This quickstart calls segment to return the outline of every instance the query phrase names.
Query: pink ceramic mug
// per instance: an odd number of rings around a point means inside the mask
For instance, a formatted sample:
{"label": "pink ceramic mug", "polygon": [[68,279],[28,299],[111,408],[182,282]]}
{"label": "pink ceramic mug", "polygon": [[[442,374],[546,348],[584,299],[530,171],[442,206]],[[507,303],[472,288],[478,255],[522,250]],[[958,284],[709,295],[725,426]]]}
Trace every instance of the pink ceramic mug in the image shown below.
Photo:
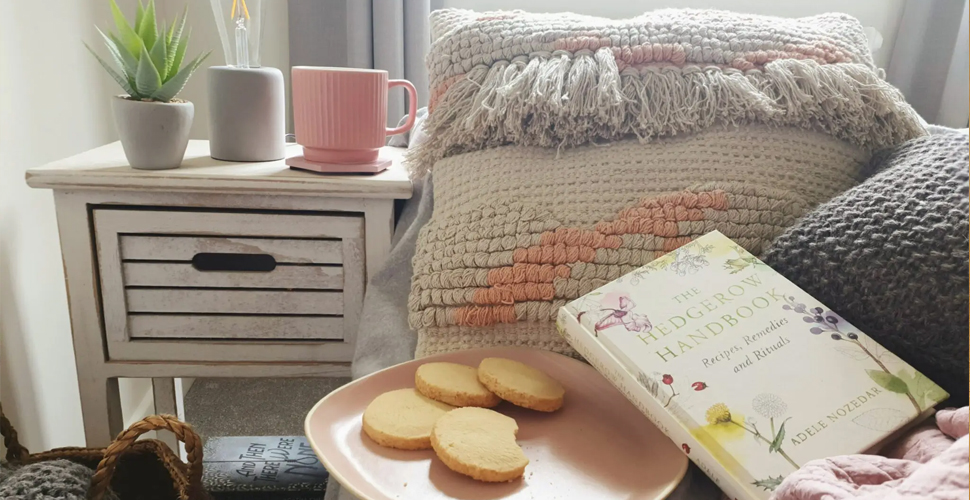
{"label": "pink ceramic mug", "polygon": [[[347,68],[295,66],[291,73],[293,112],[296,141],[303,146],[305,159],[312,161],[327,163],[355,164],[368,163],[377,160],[379,149],[386,144],[386,136],[404,133],[412,128],[416,114],[417,98],[414,86],[406,80],[389,80],[387,72],[382,70]],[[403,86],[409,94],[409,114],[407,122],[402,126],[391,129],[385,128],[387,120],[387,100],[389,88]]]}

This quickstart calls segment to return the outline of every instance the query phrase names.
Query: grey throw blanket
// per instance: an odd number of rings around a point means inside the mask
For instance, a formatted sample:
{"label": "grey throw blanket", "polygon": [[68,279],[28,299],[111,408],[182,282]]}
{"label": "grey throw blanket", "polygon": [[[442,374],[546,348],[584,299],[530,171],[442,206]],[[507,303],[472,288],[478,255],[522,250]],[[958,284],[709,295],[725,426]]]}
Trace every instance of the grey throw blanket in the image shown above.
{"label": "grey throw blanket", "polygon": [[433,206],[433,194],[431,174],[421,180],[414,182],[412,198],[406,202],[399,218],[392,242],[392,249],[382,269],[376,273],[368,284],[359,325],[355,355],[352,367],[352,377],[356,379],[387,367],[413,359],[417,339],[416,332],[409,329],[407,304],[412,274],[412,261],[415,251],[418,232],[430,219]]}
{"label": "grey throw blanket", "polygon": [[946,130],[907,142],[873,159],[873,177],[821,206],[777,239],[764,256],[766,263],[836,311],[888,349],[894,352],[951,394],[949,406],[967,406],[968,397],[968,323],[970,239],[968,235],[968,136],[961,132]]}

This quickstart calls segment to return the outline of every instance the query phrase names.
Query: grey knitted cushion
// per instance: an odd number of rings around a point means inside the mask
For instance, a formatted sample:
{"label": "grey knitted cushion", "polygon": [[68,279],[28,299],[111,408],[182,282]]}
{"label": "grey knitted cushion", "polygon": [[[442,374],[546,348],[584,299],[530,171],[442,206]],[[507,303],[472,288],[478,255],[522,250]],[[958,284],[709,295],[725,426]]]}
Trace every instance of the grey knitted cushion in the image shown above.
{"label": "grey knitted cushion", "polygon": [[883,155],[874,158],[872,167],[877,173],[863,183],[817,208],[776,240],[763,257],[768,264],[840,314],[951,393],[950,405],[962,406],[968,403],[968,270],[968,245],[968,135],[950,131],[909,141]]}

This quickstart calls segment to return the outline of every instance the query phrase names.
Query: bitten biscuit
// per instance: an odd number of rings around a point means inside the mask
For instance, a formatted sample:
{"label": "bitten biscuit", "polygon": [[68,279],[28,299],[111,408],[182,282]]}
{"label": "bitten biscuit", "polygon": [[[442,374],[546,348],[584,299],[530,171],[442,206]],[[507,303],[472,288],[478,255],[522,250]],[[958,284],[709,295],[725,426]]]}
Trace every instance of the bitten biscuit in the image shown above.
{"label": "bitten biscuit", "polygon": [[409,388],[392,391],[382,394],[373,400],[363,412],[363,430],[369,437],[382,446],[406,450],[431,449],[430,435],[435,422],[454,407],[447,404],[432,400],[422,395],[416,389]]}
{"label": "bitten biscuit", "polygon": [[421,365],[415,373],[415,384],[418,391],[429,398],[455,406],[494,407],[500,403],[501,399],[485,387],[478,379],[478,370],[474,367],[460,364],[445,362],[434,362]]}
{"label": "bitten biscuit", "polygon": [[466,407],[449,411],[435,423],[431,437],[431,444],[437,455],[447,467],[454,471],[484,482],[505,482],[514,480],[522,476],[529,461],[514,439],[519,428],[514,419],[488,409],[473,407]]}
{"label": "bitten biscuit", "polygon": [[550,412],[557,410],[562,406],[565,391],[560,383],[543,372],[520,362],[502,358],[485,358],[480,364],[478,370],[478,377],[483,385],[502,399],[519,406],[539,411]]}

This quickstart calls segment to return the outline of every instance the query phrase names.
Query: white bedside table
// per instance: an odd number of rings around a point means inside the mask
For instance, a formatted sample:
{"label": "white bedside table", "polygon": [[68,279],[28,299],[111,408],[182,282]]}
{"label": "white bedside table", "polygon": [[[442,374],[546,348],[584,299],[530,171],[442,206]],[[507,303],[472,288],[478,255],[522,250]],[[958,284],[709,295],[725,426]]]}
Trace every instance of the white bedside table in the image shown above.
{"label": "white bedside table", "polygon": [[[26,172],[30,187],[53,189],[65,272],[87,446],[106,446],[122,428],[117,378],[152,378],[157,413],[175,413],[174,377],[279,377],[348,376],[366,280],[381,264],[389,252],[394,220],[394,200],[411,198],[411,184],[400,160],[403,149],[385,148],[381,154],[397,159],[391,169],[376,175],[322,175],[288,169],[284,162],[234,163],[211,159],[207,141],[190,141],[182,168],[164,171],[141,171],[128,168],[120,143],[114,143]],[[287,156],[300,154],[300,147],[288,146]]]}

